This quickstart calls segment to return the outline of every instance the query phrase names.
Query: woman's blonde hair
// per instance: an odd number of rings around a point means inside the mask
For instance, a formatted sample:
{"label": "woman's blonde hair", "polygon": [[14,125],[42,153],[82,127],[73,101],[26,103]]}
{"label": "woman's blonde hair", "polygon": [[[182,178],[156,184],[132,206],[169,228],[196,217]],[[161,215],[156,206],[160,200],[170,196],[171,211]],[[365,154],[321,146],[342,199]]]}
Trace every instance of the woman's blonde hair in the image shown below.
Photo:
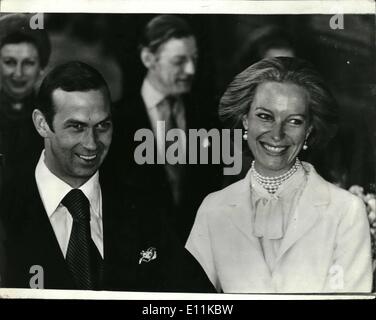
{"label": "woman's blonde hair", "polygon": [[219,106],[219,116],[225,126],[233,128],[240,128],[242,123],[243,116],[248,114],[259,84],[269,82],[292,83],[304,88],[309,95],[309,117],[312,130],[307,143],[312,147],[324,147],[329,140],[333,137],[337,129],[338,115],[338,107],[335,100],[321,76],[312,66],[309,62],[301,59],[288,57],[277,57],[264,59],[252,65],[236,76],[227,88],[220,101]]}

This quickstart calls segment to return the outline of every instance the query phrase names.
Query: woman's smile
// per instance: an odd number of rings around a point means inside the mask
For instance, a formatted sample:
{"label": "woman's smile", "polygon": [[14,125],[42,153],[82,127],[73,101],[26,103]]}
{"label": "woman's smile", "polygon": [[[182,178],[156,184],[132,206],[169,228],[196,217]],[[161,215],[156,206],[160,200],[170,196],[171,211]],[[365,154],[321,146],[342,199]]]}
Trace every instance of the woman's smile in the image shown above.
{"label": "woman's smile", "polygon": [[266,153],[272,156],[279,156],[285,153],[288,148],[288,146],[278,145],[268,144],[270,143],[260,141],[259,143]]}

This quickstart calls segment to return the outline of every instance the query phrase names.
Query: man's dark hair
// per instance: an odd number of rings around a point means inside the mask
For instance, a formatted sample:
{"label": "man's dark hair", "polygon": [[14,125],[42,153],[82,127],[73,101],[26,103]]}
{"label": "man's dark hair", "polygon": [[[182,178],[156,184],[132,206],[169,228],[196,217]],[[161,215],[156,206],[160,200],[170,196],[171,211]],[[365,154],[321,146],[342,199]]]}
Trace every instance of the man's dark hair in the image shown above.
{"label": "man's dark hair", "polygon": [[97,70],[85,63],[78,61],[72,61],[57,66],[49,72],[42,82],[37,97],[37,107],[44,115],[51,130],[53,130],[52,122],[55,112],[55,108],[53,104],[52,94],[57,89],[61,89],[68,92],[79,91],[84,92],[92,90],[101,90],[106,98],[111,101],[109,88],[103,77]]}
{"label": "man's dark hair", "polygon": [[143,33],[140,43],[140,49],[147,47],[154,54],[162,44],[173,38],[177,38],[178,39],[193,36],[192,30],[185,20],[179,17],[172,15],[159,15],[151,20],[146,26]]}

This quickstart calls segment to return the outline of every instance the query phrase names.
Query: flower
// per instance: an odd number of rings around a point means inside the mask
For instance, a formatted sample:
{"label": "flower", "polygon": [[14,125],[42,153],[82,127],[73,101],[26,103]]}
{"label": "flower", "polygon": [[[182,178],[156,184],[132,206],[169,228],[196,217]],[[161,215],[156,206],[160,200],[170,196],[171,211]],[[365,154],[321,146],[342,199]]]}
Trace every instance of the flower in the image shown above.
{"label": "flower", "polygon": [[363,200],[364,194],[364,188],[360,186],[356,185],[354,185],[350,187],[349,191],[355,195],[356,195],[362,198]]}
{"label": "flower", "polygon": [[376,213],[376,198],[373,198],[367,201],[367,205],[369,206],[371,213],[372,211],[375,215]]}
{"label": "flower", "polygon": [[369,223],[370,221],[370,226],[373,227],[375,225],[376,213],[373,211],[371,211],[368,215]]}
{"label": "flower", "polygon": [[146,250],[142,250],[140,253],[141,256],[139,260],[139,264],[141,264],[143,262],[149,262],[157,258],[157,253],[156,248],[152,247],[150,247]]}
{"label": "flower", "polygon": [[375,270],[376,268],[376,194],[372,193],[369,193],[365,194],[364,192],[364,188],[360,186],[356,185],[354,185],[350,187],[349,191],[363,200],[365,204],[369,223],[370,224],[371,244],[373,263],[373,270]]}

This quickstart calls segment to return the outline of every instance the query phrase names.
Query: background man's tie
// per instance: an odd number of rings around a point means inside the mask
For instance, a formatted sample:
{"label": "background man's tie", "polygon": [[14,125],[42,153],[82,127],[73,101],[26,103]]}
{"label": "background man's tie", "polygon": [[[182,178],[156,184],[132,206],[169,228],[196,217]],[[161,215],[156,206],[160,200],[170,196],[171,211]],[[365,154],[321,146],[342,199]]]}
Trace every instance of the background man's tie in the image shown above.
{"label": "background man's tie", "polygon": [[[169,164],[166,158],[165,167],[172,192],[175,204],[177,205],[180,203],[182,190],[182,185],[185,173],[184,169],[184,165],[180,164]],[[176,106],[178,102],[176,98],[169,96],[164,99],[158,106],[159,111],[161,116],[161,119],[165,121],[165,125],[166,135],[169,130],[178,128],[176,117]],[[173,144],[176,140],[174,141],[166,141],[165,147],[168,151],[169,146]]]}
{"label": "background man's tie", "polygon": [[77,189],[73,189],[63,198],[62,203],[68,210],[72,216],[73,220],[73,224],[66,256],[66,261],[78,289],[87,289],[89,290],[94,289],[94,281],[93,276],[94,272],[91,265],[91,252],[90,248],[91,242],[90,219],[90,205],[89,201],[81,190]]}

